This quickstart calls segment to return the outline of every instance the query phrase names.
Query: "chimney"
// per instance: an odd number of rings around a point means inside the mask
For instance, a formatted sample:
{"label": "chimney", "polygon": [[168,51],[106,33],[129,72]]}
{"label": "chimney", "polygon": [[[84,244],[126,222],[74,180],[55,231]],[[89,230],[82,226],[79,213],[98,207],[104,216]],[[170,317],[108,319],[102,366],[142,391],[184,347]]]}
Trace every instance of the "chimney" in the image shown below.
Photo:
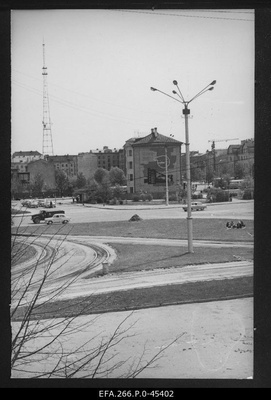
{"label": "chimney", "polygon": [[156,127],[152,129],[151,130],[152,135],[155,139],[158,135],[157,128]]}

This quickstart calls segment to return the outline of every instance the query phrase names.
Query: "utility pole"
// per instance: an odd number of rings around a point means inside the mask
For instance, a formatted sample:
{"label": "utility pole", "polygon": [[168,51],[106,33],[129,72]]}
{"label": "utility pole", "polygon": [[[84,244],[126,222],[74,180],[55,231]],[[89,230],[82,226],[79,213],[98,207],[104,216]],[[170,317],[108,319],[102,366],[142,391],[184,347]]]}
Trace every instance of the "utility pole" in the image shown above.
{"label": "utility pole", "polygon": [[166,183],[166,204],[168,207],[169,203],[169,199],[168,186],[168,161],[167,152],[167,148],[165,145],[165,167]]}
{"label": "utility pole", "polygon": [[48,89],[47,78],[48,72],[47,74],[47,69],[45,61],[45,45],[43,41],[43,66],[42,70],[43,80],[43,122],[42,120],[43,128],[43,133],[42,152],[43,156],[47,155],[51,156],[54,155],[53,149],[53,145],[51,127],[50,113],[49,104]]}
{"label": "utility pole", "polygon": [[218,142],[225,142],[230,141],[239,140],[239,138],[235,138],[231,139],[224,139],[218,140],[212,139],[207,141],[210,142],[212,142],[211,148],[212,150],[213,156],[214,170],[215,173],[216,169],[216,162],[215,143]]}
{"label": "utility pole", "polygon": [[190,109],[188,109],[188,105],[186,102],[184,105],[183,112],[185,119],[185,134],[186,156],[186,167],[187,189],[187,215],[188,237],[188,251],[189,253],[193,253],[193,230],[192,225],[191,206],[191,202],[192,198],[191,193],[191,181],[190,160],[189,136],[188,123],[188,116],[190,113]]}

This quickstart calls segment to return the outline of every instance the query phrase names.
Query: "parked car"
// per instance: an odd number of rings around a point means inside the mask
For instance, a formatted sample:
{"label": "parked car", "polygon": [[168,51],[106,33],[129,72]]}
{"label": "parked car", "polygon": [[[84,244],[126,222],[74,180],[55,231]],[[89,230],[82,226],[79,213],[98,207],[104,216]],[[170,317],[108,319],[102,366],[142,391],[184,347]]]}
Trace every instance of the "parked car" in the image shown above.
{"label": "parked car", "polygon": [[38,202],[39,207],[45,207],[45,200],[43,199],[39,199]]}
{"label": "parked car", "polygon": [[[207,208],[207,206],[201,202],[192,202],[191,205],[191,211],[198,211],[196,210],[202,211]],[[187,211],[188,206],[186,205],[184,205],[183,208],[184,211]]]}
{"label": "parked car", "polygon": [[36,200],[30,200],[27,205],[28,208],[38,208],[39,204],[38,206],[38,201]]}
{"label": "parked car", "polygon": [[27,199],[25,199],[21,201],[22,206],[25,206],[26,207],[30,204],[31,200]]}
{"label": "parked car", "polygon": [[50,224],[54,224],[58,223],[65,224],[69,222],[70,220],[71,219],[64,214],[55,214],[51,217],[47,218],[45,218],[45,222],[49,225]]}
{"label": "parked car", "polygon": [[45,220],[45,218],[49,218],[56,214],[65,214],[65,211],[61,210],[48,211],[46,210],[42,210],[37,214],[33,214],[31,217],[32,221],[36,224],[40,223],[40,222]]}

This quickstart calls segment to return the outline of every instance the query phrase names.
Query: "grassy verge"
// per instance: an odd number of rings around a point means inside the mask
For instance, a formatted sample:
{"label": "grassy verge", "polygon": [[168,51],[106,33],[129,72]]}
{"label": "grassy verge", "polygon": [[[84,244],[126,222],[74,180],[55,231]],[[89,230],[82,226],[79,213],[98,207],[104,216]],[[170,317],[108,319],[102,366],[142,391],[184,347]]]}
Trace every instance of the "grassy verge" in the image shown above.
{"label": "grassy verge", "polygon": [[[65,225],[60,229],[60,225],[55,225],[49,226],[45,224],[36,225],[34,224],[26,227],[12,228],[12,232],[25,232],[39,234],[43,233],[54,234],[66,234],[79,235],[102,236],[140,237],[153,238],[182,239],[187,239],[187,224],[185,219],[158,219],[154,220],[142,220],[137,222],[123,221],[118,221],[83,223],[74,224],[72,223]],[[193,218],[193,238],[196,240],[212,240],[235,241],[253,241],[254,222],[250,220],[244,220],[246,227],[245,229],[226,229],[226,223],[229,219],[199,219]]]}
{"label": "grassy verge", "polygon": [[[160,268],[183,267],[187,265],[194,265],[212,263],[229,262],[243,260],[253,260],[253,249],[243,248],[230,248],[194,247],[194,254],[189,254],[186,247],[181,247],[149,245],[131,244],[123,244],[115,243],[111,245],[117,253],[117,258],[113,264],[109,265],[109,272],[111,273],[131,272],[135,271],[156,269]],[[99,276],[102,272],[97,272],[95,273],[91,273],[86,278],[91,278],[95,276]]]}
{"label": "grassy verge", "polygon": [[[186,283],[179,285],[170,285],[147,288],[143,288],[97,295],[69,300],[61,301],[57,301],[36,307],[32,316],[33,319],[41,319],[93,314],[109,312],[123,311],[146,308],[150,308],[169,305],[186,304],[196,302],[202,302],[224,300],[243,297],[251,297],[253,294],[253,277],[243,277],[240,278],[210,281]],[[26,311],[22,306],[14,316],[14,320],[20,320]]]}

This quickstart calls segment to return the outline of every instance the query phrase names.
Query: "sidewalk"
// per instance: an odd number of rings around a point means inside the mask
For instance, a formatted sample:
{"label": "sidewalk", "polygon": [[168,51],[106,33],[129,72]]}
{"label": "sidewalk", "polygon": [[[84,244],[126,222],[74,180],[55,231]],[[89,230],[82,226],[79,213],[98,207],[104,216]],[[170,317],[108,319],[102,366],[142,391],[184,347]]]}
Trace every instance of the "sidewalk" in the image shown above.
{"label": "sidewalk", "polygon": [[[144,351],[143,364],[175,339],[177,339],[162,355],[151,368],[144,370],[137,378],[146,379],[253,379],[253,298],[240,299],[205,303],[177,305],[137,310],[132,313],[128,311],[117,312],[88,316],[82,316],[75,319],[70,327],[71,333],[66,336],[62,343],[61,351],[72,357],[73,351],[80,346],[87,352],[98,346],[102,336],[104,341],[109,339],[118,325],[128,318],[122,328],[128,330],[120,341],[107,352],[108,359],[112,358],[111,365],[126,360],[126,363],[110,373],[110,376],[102,376],[106,378],[115,379],[126,373],[133,363],[137,364]],[[29,371],[41,372],[52,371],[57,363],[57,351],[50,352],[50,356],[33,363],[26,369],[12,372],[12,378],[31,378]],[[42,347],[48,341],[46,328],[44,334],[37,337],[34,343],[28,342],[27,346],[33,351],[32,345]],[[63,327],[57,324],[62,319],[54,320],[55,329],[51,332],[54,336],[58,335]],[[51,320],[43,320],[39,322],[42,327],[51,324]],[[20,323],[13,323],[12,328],[15,332],[20,327]],[[84,377],[88,370],[80,372],[75,378]]]}
{"label": "sidewalk", "polygon": [[[181,208],[185,205],[180,203],[176,204],[169,204],[168,207],[165,203],[163,204],[155,204],[151,203],[151,204],[142,203],[136,204],[134,203],[130,205],[126,204],[118,205],[110,205],[106,204],[106,205],[101,204],[75,203],[70,205],[73,205],[82,206],[86,207],[104,209],[120,210],[137,210],[158,209]],[[206,203],[204,202],[202,203],[207,205],[207,207],[218,205],[222,205],[229,204],[231,205],[239,203],[250,203],[255,201],[253,200],[243,200],[235,199],[231,202]]]}

